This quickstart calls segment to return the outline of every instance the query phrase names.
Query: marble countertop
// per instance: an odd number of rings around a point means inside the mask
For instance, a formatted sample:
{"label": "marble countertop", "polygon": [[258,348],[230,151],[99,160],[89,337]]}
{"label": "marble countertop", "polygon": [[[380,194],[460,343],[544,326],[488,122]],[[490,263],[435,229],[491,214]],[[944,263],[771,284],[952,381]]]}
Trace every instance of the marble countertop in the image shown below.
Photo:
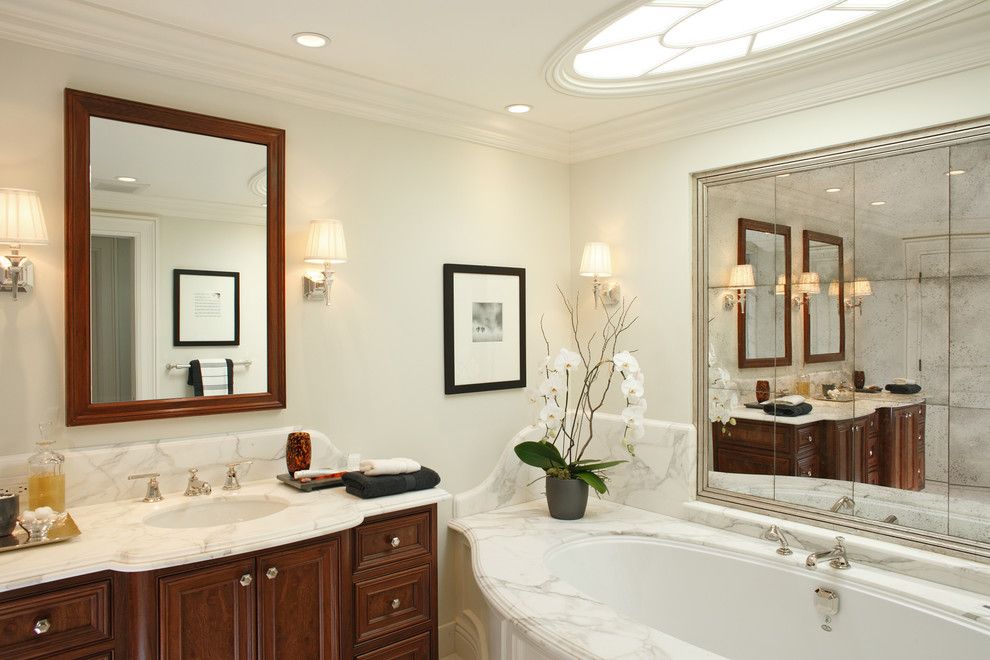
{"label": "marble countertop", "polygon": [[914,395],[893,394],[888,392],[875,394],[856,393],[854,400],[846,402],[830,401],[810,398],[806,401],[814,407],[810,413],[796,417],[773,416],[761,410],[738,406],[732,409],[730,413],[733,418],[763,421],[775,421],[780,424],[795,425],[803,425],[825,420],[830,421],[848,420],[868,415],[880,408],[892,408],[923,404],[926,398]]}
{"label": "marble countertop", "polygon": [[[466,537],[470,545],[472,566],[476,582],[489,603],[533,642],[544,648],[551,657],[612,658],[662,658],[695,659],[720,657],[650,627],[633,622],[606,605],[585,596],[577,588],[551,574],[543,561],[548,551],[566,542],[595,536],[630,535],[675,540],[747,554],[766,561],[804,569],[805,554],[799,551],[786,558],[774,553],[774,544],[735,533],[601,500],[591,500],[584,520],[566,521],[550,519],[542,499],[453,520],[448,525]],[[819,568],[834,583],[849,582],[869,586],[990,625],[990,616],[984,606],[987,597],[858,563],[856,540],[847,537],[851,560],[857,568],[845,575],[827,567]]]}
{"label": "marble countertop", "polygon": [[[108,569],[125,572],[137,572],[191,563],[274,547],[355,527],[367,517],[440,502],[450,497],[446,491],[438,488],[366,500],[346,494],[342,487],[304,493],[272,479],[244,483],[239,491],[228,492],[217,488],[211,495],[188,498],[179,493],[167,493],[160,503],[147,503],[132,499],[71,508],[70,512],[82,533],[72,540],[36,548],[0,553],[0,592]],[[212,527],[169,529],[147,525],[142,522],[152,514],[215,500],[238,498],[277,500],[287,505],[284,510],[267,517]]]}

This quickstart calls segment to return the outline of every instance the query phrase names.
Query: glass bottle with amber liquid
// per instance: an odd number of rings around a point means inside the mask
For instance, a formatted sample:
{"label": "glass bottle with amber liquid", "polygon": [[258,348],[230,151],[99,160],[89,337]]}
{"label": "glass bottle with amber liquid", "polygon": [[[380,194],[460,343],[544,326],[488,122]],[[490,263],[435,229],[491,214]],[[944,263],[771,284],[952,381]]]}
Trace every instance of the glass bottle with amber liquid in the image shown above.
{"label": "glass bottle with amber liquid", "polygon": [[41,424],[41,438],[37,443],[38,451],[28,458],[28,508],[33,510],[39,507],[47,506],[59,512],[65,511],[65,489],[64,456],[52,450],[53,441],[48,438],[48,424]]}

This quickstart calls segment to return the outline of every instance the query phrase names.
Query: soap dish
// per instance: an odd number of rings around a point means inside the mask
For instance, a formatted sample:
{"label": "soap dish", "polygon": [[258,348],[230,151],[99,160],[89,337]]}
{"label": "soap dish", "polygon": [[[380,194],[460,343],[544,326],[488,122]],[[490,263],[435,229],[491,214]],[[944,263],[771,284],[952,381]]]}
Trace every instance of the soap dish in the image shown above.
{"label": "soap dish", "polygon": [[308,481],[303,481],[295,479],[287,473],[277,475],[277,479],[287,485],[304,492],[310,492],[316,490],[343,486],[343,482],[341,478],[333,478],[315,479]]}
{"label": "soap dish", "polygon": [[29,533],[19,524],[12,534],[8,536],[0,537],[0,552],[10,551],[52,544],[72,539],[82,534],[71,515],[66,512],[63,518],[50,528],[44,540],[31,541]]}

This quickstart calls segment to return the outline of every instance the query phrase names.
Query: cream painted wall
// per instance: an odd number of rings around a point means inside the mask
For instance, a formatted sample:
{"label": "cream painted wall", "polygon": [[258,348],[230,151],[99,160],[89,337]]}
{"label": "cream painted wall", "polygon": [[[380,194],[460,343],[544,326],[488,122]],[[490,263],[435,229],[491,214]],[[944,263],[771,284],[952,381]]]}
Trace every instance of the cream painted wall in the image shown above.
{"label": "cream painted wall", "polygon": [[[57,433],[62,446],[84,446],[298,424],[323,429],[341,448],[371,456],[410,455],[439,470],[449,491],[462,491],[482,480],[508,438],[531,420],[532,410],[521,390],[445,397],[443,389],[441,264],[451,262],[527,267],[530,320],[547,310],[550,327],[562,326],[554,286],[567,285],[569,264],[568,245],[569,191],[567,165],[382,124],[342,116],[85,59],[0,41],[5,87],[0,106],[0,185],[41,191],[51,244],[26,251],[36,264],[37,291],[15,303],[7,296],[0,298],[0,372],[11,386],[0,399],[0,454],[29,452],[39,423],[64,399],[63,211],[63,87],[69,87],[284,128],[287,132],[287,357],[288,409],[282,411],[70,428]],[[302,300],[303,253],[308,221],[331,215],[345,223],[351,261],[339,267],[333,308]],[[531,321],[528,342],[534,348],[540,344],[539,326]],[[541,357],[534,350],[530,361],[533,366]]]}
{"label": "cream painted wall", "polygon": [[[646,374],[651,418],[692,423],[693,337],[693,245],[691,173],[990,114],[990,66],[838,103],[573,165],[571,169],[571,258],[577,264],[584,241],[603,240],[613,245],[613,268],[626,296],[639,296],[640,321],[630,333],[627,345],[639,348],[639,358]],[[571,283],[590,299],[590,281],[575,275]]]}

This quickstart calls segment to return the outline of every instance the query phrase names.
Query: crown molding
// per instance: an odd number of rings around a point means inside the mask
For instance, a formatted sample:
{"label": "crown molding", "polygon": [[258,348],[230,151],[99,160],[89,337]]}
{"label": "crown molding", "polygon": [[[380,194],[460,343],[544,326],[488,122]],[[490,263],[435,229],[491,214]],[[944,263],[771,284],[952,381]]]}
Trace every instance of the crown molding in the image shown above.
{"label": "crown molding", "polygon": [[0,0],[0,38],[158,73],[255,94],[333,112],[381,122],[563,162],[569,161],[569,132],[378,81],[350,73],[81,2],[58,0]]}
{"label": "crown molding", "polygon": [[91,194],[91,205],[94,212],[113,213],[170,218],[177,218],[265,226],[267,221],[267,212],[263,207],[221,202],[194,200],[95,190]]}

